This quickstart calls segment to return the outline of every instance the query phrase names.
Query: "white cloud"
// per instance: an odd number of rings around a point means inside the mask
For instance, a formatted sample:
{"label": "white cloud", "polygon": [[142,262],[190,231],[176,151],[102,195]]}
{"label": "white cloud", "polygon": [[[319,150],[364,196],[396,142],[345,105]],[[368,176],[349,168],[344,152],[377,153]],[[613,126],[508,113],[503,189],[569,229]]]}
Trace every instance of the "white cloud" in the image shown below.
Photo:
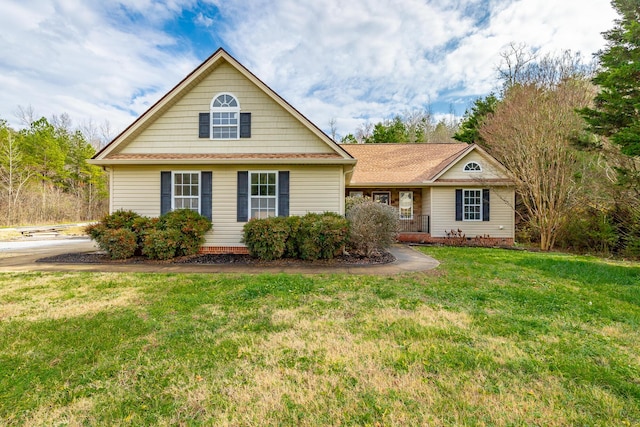
{"label": "white cloud", "polygon": [[[16,119],[13,114],[18,106],[32,105],[38,115],[49,117],[66,112],[78,122],[92,118],[99,121],[108,120],[114,129],[122,129],[191,70],[198,62],[189,50],[177,54],[167,49],[175,45],[175,39],[134,16],[143,12],[150,20],[163,19],[181,7],[175,3],[159,7],[151,2],[127,3],[127,8],[118,2],[94,3],[81,0],[10,2],[3,10],[0,21],[3,30],[0,36],[0,83],[4,89],[0,116],[15,125]],[[129,23],[123,16],[128,14],[133,17]]]}
{"label": "white cloud", "polygon": [[122,129],[185,76],[219,46],[211,46],[210,51],[193,53],[194,46],[208,43],[202,40],[189,40],[191,33],[167,33],[164,28],[190,10],[193,23],[212,32],[212,40],[221,40],[241,62],[323,129],[328,129],[329,119],[336,118],[340,135],[352,131],[365,120],[376,121],[404,110],[462,101],[485,94],[496,86],[495,72],[500,52],[511,42],[523,42],[545,51],[580,50],[587,58],[605,44],[600,33],[610,28],[615,15],[607,0],[569,0],[554,3],[545,0],[333,0],[302,2],[298,0],[254,0],[249,7],[244,0],[208,0],[222,15],[198,0],[10,0],[0,16],[0,80],[3,90],[0,117],[14,122],[13,112],[19,106],[31,105],[41,115],[68,113],[75,121],[109,119],[113,128]]}
{"label": "white cloud", "polygon": [[[217,5],[229,20],[224,36],[239,59],[268,84],[326,130],[330,117],[336,117],[339,123],[353,123],[353,117],[387,117],[409,108],[426,106],[430,100],[451,102],[485,94],[496,87],[496,70],[501,52],[512,42],[523,43],[548,51],[570,50],[583,52],[587,57],[604,45],[600,33],[611,27],[615,14],[606,0],[551,2],[547,0],[442,1],[340,0],[323,1],[304,6],[296,0],[282,0],[275,3],[265,1],[246,9],[241,2],[218,1]],[[339,126],[342,134],[355,129]]]}

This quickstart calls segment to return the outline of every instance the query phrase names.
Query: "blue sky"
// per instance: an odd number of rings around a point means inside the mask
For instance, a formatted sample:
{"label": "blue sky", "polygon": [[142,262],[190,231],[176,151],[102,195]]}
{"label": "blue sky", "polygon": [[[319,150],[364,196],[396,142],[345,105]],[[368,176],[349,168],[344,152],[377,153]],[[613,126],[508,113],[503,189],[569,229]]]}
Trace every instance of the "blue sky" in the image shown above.
{"label": "blue sky", "polygon": [[222,47],[326,132],[331,118],[336,120],[339,136],[351,132],[366,121],[375,122],[406,111],[429,108],[439,117],[452,111],[461,116],[473,100],[497,88],[496,72],[501,54],[511,43],[523,43],[542,53],[571,49],[590,61],[592,54],[605,45],[600,32],[610,29],[616,16],[608,0],[416,0],[164,0],[5,0],[0,18],[0,84],[2,91],[0,117],[18,128],[17,108],[31,106],[38,117],[67,112],[77,125],[108,125],[113,137],[218,48]]}

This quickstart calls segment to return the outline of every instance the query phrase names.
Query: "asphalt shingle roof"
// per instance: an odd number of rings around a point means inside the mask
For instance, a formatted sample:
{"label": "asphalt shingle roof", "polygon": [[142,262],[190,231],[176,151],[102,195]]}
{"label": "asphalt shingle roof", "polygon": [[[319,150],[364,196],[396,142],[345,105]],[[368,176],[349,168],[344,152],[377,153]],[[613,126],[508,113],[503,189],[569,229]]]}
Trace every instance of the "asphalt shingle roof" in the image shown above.
{"label": "asphalt shingle roof", "polygon": [[413,144],[399,144],[345,144],[341,147],[358,160],[350,182],[350,186],[382,183],[393,184],[413,184],[424,183],[431,180],[440,172],[473,146],[465,143],[435,143]]}

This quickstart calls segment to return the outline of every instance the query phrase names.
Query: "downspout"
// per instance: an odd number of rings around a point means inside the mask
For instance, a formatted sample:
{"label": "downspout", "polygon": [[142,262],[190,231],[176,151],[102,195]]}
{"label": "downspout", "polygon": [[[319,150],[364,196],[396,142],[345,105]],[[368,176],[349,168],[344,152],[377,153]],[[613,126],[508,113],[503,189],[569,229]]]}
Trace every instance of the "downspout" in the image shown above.
{"label": "downspout", "polygon": [[345,215],[345,208],[346,186],[346,177],[348,174],[352,174],[355,169],[355,166],[351,166],[350,170],[345,170],[343,166],[343,173],[341,179],[342,197],[341,195],[340,202],[340,213],[341,215]]}

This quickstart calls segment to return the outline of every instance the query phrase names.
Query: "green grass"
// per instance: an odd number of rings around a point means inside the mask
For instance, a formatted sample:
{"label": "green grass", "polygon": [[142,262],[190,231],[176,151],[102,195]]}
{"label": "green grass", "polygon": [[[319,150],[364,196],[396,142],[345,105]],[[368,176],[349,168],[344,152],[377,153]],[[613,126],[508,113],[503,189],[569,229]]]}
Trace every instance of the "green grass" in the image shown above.
{"label": "green grass", "polygon": [[388,277],[332,275],[213,275],[0,273],[0,425],[473,425],[640,425],[640,265],[579,256],[468,248],[424,248],[442,263],[435,272]]}

